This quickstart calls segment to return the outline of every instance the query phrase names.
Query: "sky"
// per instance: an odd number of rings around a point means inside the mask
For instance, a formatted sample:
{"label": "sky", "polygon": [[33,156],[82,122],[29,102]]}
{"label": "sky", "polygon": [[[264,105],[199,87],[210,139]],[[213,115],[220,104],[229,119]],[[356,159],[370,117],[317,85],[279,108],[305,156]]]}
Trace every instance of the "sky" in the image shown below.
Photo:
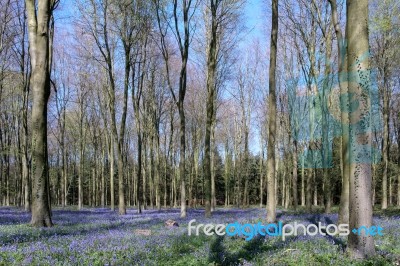
{"label": "sky", "polygon": [[[267,51],[269,50],[269,34],[266,34],[269,30],[270,13],[267,8],[268,0],[247,0],[245,4],[244,11],[243,22],[246,26],[248,32],[245,33],[245,36],[239,46],[239,50],[244,49],[251,46],[252,42],[257,39],[259,40],[262,46],[262,50]],[[75,6],[75,0],[61,0],[59,5],[55,13],[56,29],[55,41],[62,45],[64,43],[69,42],[65,39],[69,34],[73,34],[73,22]],[[253,154],[257,154],[260,150],[260,146],[257,127],[252,125],[252,135],[253,139],[251,142],[250,149]]]}
{"label": "sky", "polygon": [[[246,20],[246,24],[248,28],[253,30],[249,33],[251,36],[264,37],[265,33],[263,35],[263,29],[265,25],[266,21],[266,16],[262,14],[265,13],[267,9],[266,6],[266,0],[247,0],[246,3],[244,13]],[[69,30],[71,26],[71,18],[73,17],[74,9],[74,4],[75,0],[61,0],[59,5],[55,13],[56,21],[57,26],[62,29]]]}
{"label": "sky", "polygon": [[266,21],[266,16],[263,16],[263,14],[266,10],[265,4],[265,0],[248,0],[246,6],[245,11],[245,15],[247,18],[246,23],[249,28],[254,28],[252,32],[252,35],[262,37],[263,33],[263,29],[264,25],[263,25]]}

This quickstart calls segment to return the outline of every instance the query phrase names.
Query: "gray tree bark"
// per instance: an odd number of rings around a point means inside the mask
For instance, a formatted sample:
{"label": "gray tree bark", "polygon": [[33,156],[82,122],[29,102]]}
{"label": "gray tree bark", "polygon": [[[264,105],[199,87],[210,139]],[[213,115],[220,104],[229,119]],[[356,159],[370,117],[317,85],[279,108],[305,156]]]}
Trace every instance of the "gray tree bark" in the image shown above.
{"label": "gray tree bark", "polygon": [[332,20],[337,40],[338,51],[339,81],[340,93],[342,98],[340,103],[341,107],[341,113],[342,135],[341,141],[342,183],[339,211],[339,223],[348,223],[349,219],[349,175],[350,174],[349,165],[349,116],[347,111],[343,111],[349,106],[348,93],[348,88],[346,83],[346,79],[342,79],[347,73],[347,54],[346,47],[338,19],[337,6],[336,0],[329,0],[331,7]]}
{"label": "gray tree bark", "polygon": [[[350,95],[357,95],[352,100],[358,102],[358,110],[351,112],[349,116],[350,128],[350,194],[349,213],[350,229],[365,226],[368,228],[372,226],[371,177],[371,163],[365,160],[372,160],[371,151],[372,138],[370,130],[370,123],[365,120],[370,120],[371,104],[369,100],[370,80],[369,48],[368,31],[368,0],[347,0],[347,12],[346,33],[348,37],[348,45],[347,49],[348,61],[348,70],[349,80],[348,85]],[[348,238],[348,251],[352,257],[364,259],[375,254],[375,249],[373,236],[367,236],[363,233],[359,234],[350,234]],[[359,145],[365,145],[369,149],[364,149]]]}
{"label": "gray tree bark", "polygon": [[50,0],[38,0],[38,3],[34,0],[26,0],[26,9],[27,13],[31,64],[32,72],[30,83],[33,96],[32,119],[32,215],[31,224],[36,227],[52,227],[49,193],[48,153],[47,144],[47,105],[50,93],[50,79],[53,27],[52,14],[55,2]]}
{"label": "gray tree bark", "polygon": [[268,129],[268,139],[267,162],[267,222],[271,223],[276,221],[276,204],[275,181],[275,148],[276,126],[276,83],[275,79],[276,69],[277,47],[278,31],[278,0],[272,0],[272,23],[271,34],[270,57],[269,80],[268,116],[269,120]]}
{"label": "gray tree bark", "polygon": [[205,217],[211,217],[212,203],[212,164],[212,150],[211,152],[212,129],[215,109],[214,105],[215,99],[215,80],[216,62],[217,36],[217,11],[220,0],[210,0],[211,21],[210,26],[210,32],[208,48],[207,65],[207,105],[206,109],[207,115],[206,121],[205,144],[204,164],[205,194]]}

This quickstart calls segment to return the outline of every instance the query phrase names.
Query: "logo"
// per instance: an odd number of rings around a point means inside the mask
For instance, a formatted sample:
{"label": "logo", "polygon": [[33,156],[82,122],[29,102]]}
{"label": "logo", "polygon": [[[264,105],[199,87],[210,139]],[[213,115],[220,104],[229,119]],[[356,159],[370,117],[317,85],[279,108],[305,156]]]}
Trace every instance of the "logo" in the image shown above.
{"label": "logo", "polygon": [[[251,241],[256,235],[265,236],[281,237],[284,242],[288,236],[308,235],[311,236],[319,235],[324,236],[328,235],[331,236],[346,236],[350,234],[349,224],[331,224],[325,225],[320,222],[317,224],[311,224],[305,225],[295,222],[292,224],[283,224],[282,222],[274,223],[270,223],[265,225],[260,222],[256,224],[249,224],[251,223],[242,224],[238,222],[226,224],[201,224],[193,225],[197,221],[193,218],[188,225],[188,235],[191,236],[193,232],[197,236],[202,233],[208,236],[216,235],[221,236],[227,235],[233,237],[235,236],[244,237],[246,241]],[[352,234],[371,236],[382,235],[383,228],[379,226],[370,226],[372,227],[360,226],[362,227],[352,229]]]}
{"label": "logo", "polygon": [[[285,83],[288,93],[288,101],[291,131],[295,142],[306,144],[299,157],[299,167],[310,168],[329,168],[333,166],[333,138],[343,136],[343,128],[349,132],[349,140],[350,154],[349,158],[344,158],[350,163],[377,163],[380,159],[380,151],[370,144],[363,144],[363,135],[382,131],[382,120],[379,110],[379,92],[377,84],[377,71],[373,69],[359,69],[354,66],[349,66],[349,72],[341,73],[309,75],[305,76],[297,75],[288,78]],[[342,94],[339,85],[348,88],[349,84],[356,85],[357,89],[350,93]],[[324,54],[316,54],[316,62],[331,64],[330,59],[326,59]],[[369,58],[368,50],[354,62],[359,65]],[[345,112],[351,119],[352,123],[342,123],[341,116]]]}

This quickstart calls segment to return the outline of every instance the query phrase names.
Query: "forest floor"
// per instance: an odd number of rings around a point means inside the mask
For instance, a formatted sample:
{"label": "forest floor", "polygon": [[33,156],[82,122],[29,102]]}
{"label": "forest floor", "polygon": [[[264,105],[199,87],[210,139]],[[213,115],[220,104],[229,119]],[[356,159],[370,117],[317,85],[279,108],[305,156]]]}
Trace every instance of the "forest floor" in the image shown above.
{"label": "forest floor", "polygon": [[[204,209],[190,209],[186,219],[179,218],[179,209],[145,210],[140,216],[135,209],[128,209],[126,216],[120,216],[108,209],[96,208],[89,208],[79,211],[71,209],[53,208],[54,227],[41,229],[29,226],[30,214],[14,207],[0,207],[0,265],[169,265],[310,265],[400,265],[400,209],[390,209],[384,212],[376,211],[373,222],[383,228],[383,236],[375,236],[376,256],[362,262],[352,261],[345,253],[347,241],[346,237],[334,236],[292,236],[283,241],[281,237],[256,237],[247,242],[243,237],[217,236],[195,235],[188,236],[188,222],[196,218],[194,225],[201,223],[225,224],[234,222],[254,224],[265,221],[265,209],[257,208],[240,209],[228,208],[218,208],[210,219],[204,218]],[[283,223],[324,224],[337,223],[338,213],[323,214],[321,209],[309,214],[302,210],[296,212],[278,209],[277,219]],[[164,223],[170,218],[178,222],[179,227],[166,227]]]}

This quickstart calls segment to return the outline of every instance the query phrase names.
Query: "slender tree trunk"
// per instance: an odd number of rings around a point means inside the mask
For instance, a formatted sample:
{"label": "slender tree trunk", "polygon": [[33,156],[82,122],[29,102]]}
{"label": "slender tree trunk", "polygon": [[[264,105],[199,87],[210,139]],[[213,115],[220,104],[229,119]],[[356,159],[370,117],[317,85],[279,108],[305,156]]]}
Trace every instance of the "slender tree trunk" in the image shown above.
{"label": "slender tree trunk", "polygon": [[147,140],[147,134],[143,134],[142,137],[142,181],[142,205],[144,210],[148,209],[147,208],[147,164],[147,144],[146,146]]}
{"label": "slender tree trunk", "polygon": [[215,167],[215,121],[214,117],[213,119],[211,137],[211,168],[211,210],[212,212],[215,211],[216,205],[216,183],[215,176],[216,178]]}
{"label": "slender tree trunk", "polygon": [[259,162],[260,168],[260,195],[259,193],[260,201],[260,208],[264,207],[263,206],[263,202],[264,186],[264,170],[263,172],[264,164],[264,153],[265,152],[261,151],[262,155],[260,153],[260,158]]}
{"label": "slender tree trunk", "polygon": [[392,206],[393,204],[392,197],[393,199],[393,184],[392,186],[393,182],[392,183],[393,179],[392,177],[389,177],[389,203],[388,201],[389,206]]}
{"label": "slender tree trunk", "polygon": [[397,206],[400,206],[400,174],[398,174],[397,179],[398,177],[397,186]]}
{"label": "slender tree trunk", "polygon": [[[242,205],[244,206],[248,206],[248,202],[249,194],[248,189],[249,191],[249,172],[250,168],[249,163],[249,146],[248,142],[249,130],[245,122],[244,125],[245,129],[244,138],[244,158],[243,162],[244,176],[244,181],[243,198]],[[245,117],[244,113],[243,111],[243,116]]]}
{"label": "slender tree trunk", "polygon": [[198,186],[199,168],[199,147],[196,147],[195,157],[194,162],[194,173],[195,179],[194,177],[195,191],[194,195],[195,199],[194,206],[197,207],[198,201]]}
{"label": "slender tree trunk", "polygon": [[26,70],[25,65],[25,27],[26,19],[24,15],[23,26],[23,33],[21,47],[22,45],[21,60],[21,73],[23,73],[23,82],[22,86],[23,90],[23,94],[22,121],[22,125],[21,129],[22,139],[22,172],[22,182],[24,193],[24,207],[25,211],[31,211],[31,188],[29,162],[28,148],[29,144],[28,127],[28,117],[29,87],[29,83],[25,74]]}
{"label": "slender tree trunk", "polygon": [[[124,161],[121,149],[121,146],[118,150],[118,194],[119,204],[118,206],[120,215],[125,215],[126,213],[125,195],[124,182],[124,165],[123,161]],[[122,143],[118,144],[121,145],[121,144]]]}
{"label": "slender tree trunk", "polygon": [[110,205],[111,211],[115,211],[115,207],[114,184],[114,142],[110,135],[108,140],[109,146],[109,153],[108,151],[110,166],[110,189]]}
{"label": "slender tree trunk", "polygon": [[332,39],[331,26],[329,24],[325,39],[326,47],[325,76],[323,84],[322,101],[322,128],[323,140],[322,138],[323,146],[322,152],[323,158],[323,167],[324,197],[324,201],[325,213],[330,213],[331,211],[332,200],[331,195],[331,178],[328,171],[329,169],[329,145],[330,145],[328,137],[329,131],[328,116],[329,118],[328,109],[328,102],[327,91],[329,91],[330,82],[329,78],[331,75],[331,69],[330,62],[332,47]]}
{"label": "slender tree trunk", "polygon": [[106,204],[105,203],[105,189],[106,191],[105,184],[105,166],[103,165],[105,161],[105,158],[106,148],[104,144],[102,146],[102,158],[101,162],[102,162],[100,166],[101,166],[101,204],[102,208],[104,208]]}
{"label": "slender tree trunk", "polygon": [[346,49],[347,44],[344,41],[338,18],[337,8],[337,4],[336,0],[329,0],[331,7],[332,20],[337,38],[338,56],[338,65],[339,69],[338,80],[340,89],[341,101],[341,113],[342,135],[341,141],[342,183],[339,211],[339,219],[338,223],[349,223],[349,176],[350,172],[349,165],[349,117],[348,112],[344,111],[349,106],[348,95],[348,90],[346,82],[347,80],[346,76],[348,75],[347,70],[347,53]]}
{"label": "slender tree trunk", "polygon": [[228,144],[226,141],[225,146],[225,157],[224,172],[225,190],[225,207],[228,207],[229,203],[229,184],[230,178],[229,180],[230,170],[230,160],[228,160],[228,156],[229,151],[228,148]]}
{"label": "slender tree trunk", "polygon": [[65,132],[66,114],[66,110],[65,106],[63,106],[62,110],[62,114],[61,131],[61,143],[62,163],[62,206],[65,207],[68,203],[67,199],[68,195],[68,187],[67,166],[67,153],[65,145]]}
{"label": "slender tree trunk", "polygon": [[285,206],[286,192],[286,185],[287,187],[286,180],[286,175],[285,166],[283,166],[282,180],[281,187],[281,206],[283,207]]}
{"label": "slender tree trunk", "polygon": [[313,170],[315,170],[311,168],[307,170],[306,190],[306,209],[309,213],[312,209],[312,188]]}
{"label": "slender tree trunk", "polygon": [[148,140],[149,152],[150,161],[148,165],[149,181],[149,191],[150,197],[149,195],[150,201],[150,205],[151,209],[154,209],[154,201],[155,193],[154,182],[155,184],[154,177],[154,156],[153,141],[153,136],[151,135]]}
{"label": "slender tree trunk", "polygon": [[[293,202],[293,206],[294,210],[297,210],[298,202],[297,180],[298,178],[297,169],[298,171],[297,163],[298,165],[297,148],[297,142],[295,139],[293,142],[294,146],[293,155],[293,166],[292,185]],[[303,187],[302,188],[303,190]]]}
{"label": "slender tree trunk", "polygon": [[[398,180],[397,183],[397,206],[400,206],[400,173],[398,173],[397,180]],[[398,133],[399,133],[397,137],[397,147],[400,147],[400,124],[399,126]],[[398,156],[397,161],[398,161],[398,165],[400,165],[400,152],[398,152]],[[398,118],[400,119],[400,111],[398,114]]]}
{"label": "slender tree trunk", "polygon": [[[181,204],[181,209],[180,216],[181,218],[185,218],[187,214],[186,199],[186,187],[185,182],[186,176],[185,172],[186,166],[185,168],[186,156],[186,150],[185,129],[185,116],[183,104],[183,100],[182,102],[178,107],[180,119],[180,155],[179,166],[180,184],[181,198],[180,196]],[[186,80],[185,83],[186,85]]]}
{"label": "slender tree trunk", "polygon": [[168,170],[167,169],[168,165],[167,164],[168,159],[169,158],[165,157],[164,162],[164,194],[163,198],[164,202],[164,208],[167,208],[167,181],[168,173],[167,175]]}
{"label": "slender tree trunk", "polygon": [[28,104],[27,106],[28,98],[27,100],[28,95],[28,91],[24,92],[24,100],[23,98],[24,104],[23,110],[22,141],[22,175],[23,179],[24,201],[24,207],[25,211],[31,211],[31,192],[29,168],[28,145],[28,129],[27,112]]}
{"label": "slender tree trunk", "polygon": [[382,203],[381,207],[383,210],[388,208],[388,169],[389,147],[389,91],[386,84],[386,73],[383,76],[383,113],[383,137],[382,135],[383,141],[382,154],[383,164],[382,187]]}
{"label": "slender tree trunk", "polygon": [[138,155],[138,159],[137,178],[137,186],[136,184],[137,190],[137,201],[138,213],[141,214],[142,212],[143,197],[142,196],[142,135],[140,131],[140,129],[137,134],[137,141]]}
{"label": "slender tree trunk", "polygon": [[276,126],[276,85],[275,80],[276,68],[277,50],[278,28],[278,0],[272,0],[272,25],[271,34],[270,57],[269,80],[269,88],[268,111],[268,116],[269,120],[268,127],[268,134],[267,177],[267,222],[271,223],[276,221],[276,204],[275,181],[275,148]]}
{"label": "slender tree trunk", "polygon": [[376,198],[376,167],[377,169],[376,164],[372,164],[372,206],[375,206]]}
{"label": "slender tree trunk", "polygon": [[156,163],[155,168],[155,173],[156,191],[155,190],[156,197],[156,206],[158,210],[161,210],[161,181],[160,174],[161,170],[160,153],[161,153],[159,145],[159,137],[158,132],[156,132],[157,136],[155,142],[155,150],[156,154],[155,163]]}
{"label": "slender tree trunk", "polygon": [[79,105],[80,103],[79,116],[80,121],[79,126],[79,135],[80,133],[79,140],[79,151],[80,153],[79,158],[78,189],[78,210],[81,210],[83,206],[83,187],[84,169],[85,143],[85,139],[84,118],[84,92],[81,91],[80,94]]}
{"label": "slender tree trunk", "polygon": [[314,168],[312,172],[313,173],[312,176],[312,183],[314,187],[313,194],[313,204],[314,206],[318,206],[318,186],[316,178],[316,172],[317,172]]}
{"label": "slender tree trunk", "polygon": [[305,187],[305,169],[304,160],[304,156],[302,156],[302,161],[301,178],[301,206],[306,206],[306,202]]}

